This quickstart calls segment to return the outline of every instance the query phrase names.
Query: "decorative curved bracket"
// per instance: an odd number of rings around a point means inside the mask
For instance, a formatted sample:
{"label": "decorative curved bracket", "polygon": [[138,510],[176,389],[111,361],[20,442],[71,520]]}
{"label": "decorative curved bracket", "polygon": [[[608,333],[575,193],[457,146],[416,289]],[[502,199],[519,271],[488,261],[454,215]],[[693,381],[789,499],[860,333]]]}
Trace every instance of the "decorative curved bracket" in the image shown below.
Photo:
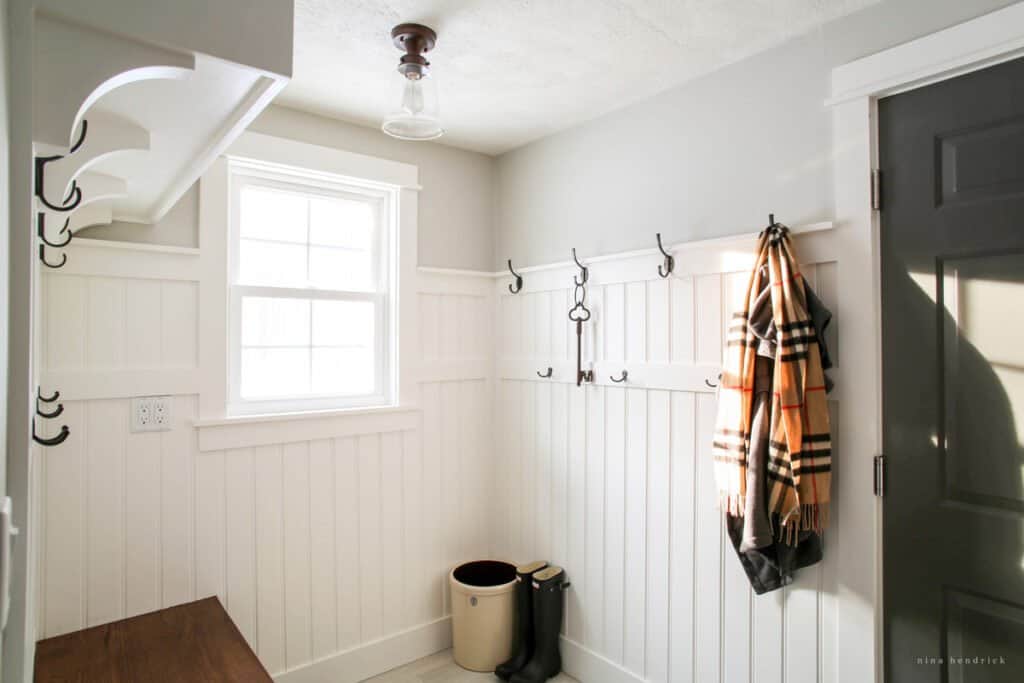
{"label": "decorative curved bracket", "polygon": [[658,273],[661,278],[666,278],[670,276],[674,269],[674,257],[663,248],[661,237],[660,232],[656,233],[657,245],[664,257],[664,265],[658,265]]}
{"label": "decorative curved bracket", "polygon": [[513,294],[517,294],[522,290],[523,284],[523,280],[522,276],[514,271],[512,265],[510,258],[508,261],[508,269],[515,278],[515,285],[510,284],[508,287],[509,291]]}
{"label": "decorative curved bracket", "polygon": [[62,425],[60,432],[57,436],[48,438],[37,436],[35,429],[35,423],[33,419],[32,428],[32,437],[34,441],[44,446],[54,446],[59,445],[67,439],[70,433],[70,431],[67,425]]}
{"label": "decorative curved bracket", "polygon": [[60,243],[51,242],[46,236],[45,225],[45,215],[42,211],[37,214],[37,234],[40,240],[47,246],[55,248],[61,248],[67,246],[72,240],[73,235],[69,228],[70,221],[70,217],[67,218],[58,235],[67,234],[66,239]]}

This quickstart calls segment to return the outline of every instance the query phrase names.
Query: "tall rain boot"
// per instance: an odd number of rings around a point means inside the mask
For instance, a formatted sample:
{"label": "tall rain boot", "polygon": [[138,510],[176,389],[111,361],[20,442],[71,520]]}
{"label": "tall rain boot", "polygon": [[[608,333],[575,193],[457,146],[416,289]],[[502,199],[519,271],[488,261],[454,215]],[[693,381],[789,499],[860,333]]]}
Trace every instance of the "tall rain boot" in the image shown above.
{"label": "tall rain boot", "polygon": [[532,579],[534,574],[549,565],[544,560],[516,567],[515,600],[516,604],[514,637],[511,658],[497,667],[494,672],[497,677],[506,681],[514,674],[526,666],[534,652],[534,632]]}
{"label": "tall rain boot", "polygon": [[543,683],[561,671],[561,660],[559,650],[559,640],[563,611],[563,590],[571,585],[565,581],[565,573],[561,567],[551,566],[534,574],[532,583],[534,604],[534,627],[536,644],[534,653],[528,664],[511,678],[511,683]]}

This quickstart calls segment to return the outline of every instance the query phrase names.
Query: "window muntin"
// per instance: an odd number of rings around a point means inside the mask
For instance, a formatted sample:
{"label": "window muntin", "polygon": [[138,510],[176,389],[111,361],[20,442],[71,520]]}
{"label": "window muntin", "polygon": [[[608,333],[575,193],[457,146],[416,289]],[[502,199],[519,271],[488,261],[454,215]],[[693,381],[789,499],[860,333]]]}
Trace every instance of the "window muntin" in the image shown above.
{"label": "window muntin", "polygon": [[305,175],[292,169],[286,172],[234,163],[231,178],[232,233],[229,283],[231,316],[230,413],[287,412],[390,404],[394,395],[393,289],[394,190],[353,183],[320,174]]}

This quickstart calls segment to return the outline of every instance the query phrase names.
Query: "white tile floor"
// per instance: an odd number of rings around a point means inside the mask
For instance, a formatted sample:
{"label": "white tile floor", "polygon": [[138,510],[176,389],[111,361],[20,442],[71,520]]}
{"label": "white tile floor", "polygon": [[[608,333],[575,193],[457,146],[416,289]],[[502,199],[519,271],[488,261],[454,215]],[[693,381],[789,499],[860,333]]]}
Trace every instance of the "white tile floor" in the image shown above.
{"label": "white tile floor", "polygon": [[[488,681],[493,683],[501,680],[490,673],[478,673],[464,670],[454,662],[451,650],[446,650],[416,661],[404,666],[368,680],[363,683],[467,683]],[[548,683],[577,683],[576,680],[564,674],[560,674],[556,677]]]}

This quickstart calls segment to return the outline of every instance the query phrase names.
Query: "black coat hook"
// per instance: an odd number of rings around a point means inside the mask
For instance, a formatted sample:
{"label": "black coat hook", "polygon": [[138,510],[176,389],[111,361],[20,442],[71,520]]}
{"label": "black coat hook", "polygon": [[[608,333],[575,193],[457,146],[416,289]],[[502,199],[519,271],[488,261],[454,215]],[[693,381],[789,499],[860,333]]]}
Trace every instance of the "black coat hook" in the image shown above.
{"label": "black coat hook", "polygon": [[523,286],[523,281],[522,276],[514,271],[512,265],[510,258],[507,262],[508,264],[508,269],[515,279],[515,285],[508,285],[508,289],[512,294],[516,294],[520,292]]}
{"label": "black coat hook", "polygon": [[36,414],[40,417],[47,419],[52,419],[57,417],[63,413],[64,409],[63,404],[57,404],[57,408],[53,411],[48,413],[41,411],[37,403]]}
{"label": "black coat hook", "polygon": [[536,373],[538,377],[545,378],[551,378],[553,373],[553,368],[547,366],[546,373],[542,373],[538,371]]}
{"label": "black coat hook", "polygon": [[37,234],[41,241],[46,245],[55,248],[61,248],[66,246],[71,242],[73,235],[69,229],[70,217],[66,219],[64,225],[58,234],[59,235],[67,233],[67,238],[61,243],[50,242],[46,236],[45,223],[45,215],[42,211],[37,214]]}
{"label": "black coat hook", "polygon": [[48,438],[41,437],[36,434],[35,427],[35,422],[33,419],[32,428],[32,439],[43,446],[55,446],[64,442],[68,437],[70,433],[69,428],[65,425],[62,426],[60,432],[57,436]]}
{"label": "black coat hook", "polygon": [[[72,181],[70,189],[60,205],[53,204],[45,197],[45,168],[48,163],[61,159],[64,155],[54,155],[35,158],[35,194],[42,204],[50,210],[58,212],[66,212],[71,211],[78,207],[82,200],[82,192],[76,181]],[[70,146],[69,154],[73,154],[81,147],[85,140],[88,128],[88,121],[83,119],[78,140]]]}
{"label": "black coat hook", "polygon": [[628,377],[628,370],[622,370],[620,378],[616,379],[614,376],[610,376],[610,381],[617,383],[622,383],[626,381]]}
{"label": "black coat hook", "polygon": [[662,242],[660,233],[656,233],[657,245],[664,257],[664,262],[663,266],[659,265],[658,269],[658,273],[661,278],[666,278],[670,276],[674,269],[674,257],[664,249]]}
{"label": "black coat hook", "polygon": [[48,404],[56,402],[60,395],[60,391],[54,391],[53,395],[49,397],[42,396],[41,392],[41,388],[37,387],[36,410],[37,415],[46,419],[51,419],[60,415],[64,410],[63,404],[57,404],[57,408],[51,412],[43,412],[40,408],[40,402]]}
{"label": "black coat hook", "polygon": [[[704,381],[707,386],[711,388],[716,388],[720,385],[716,384],[712,384],[709,380],[705,379]],[[717,375],[717,379],[720,381],[722,376],[721,373]]]}
{"label": "black coat hook", "polygon": [[67,255],[63,253],[61,254],[62,260],[58,263],[54,264],[47,261],[45,251],[46,244],[39,244],[39,258],[42,263],[49,268],[54,269],[58,269],[64,266],[67,261]]}
{"label": "black coat hook", "polygon": [[51,397],[46,397],[42,396],[41,392],[41,388],[37,387],[37,400],[47,403],[51,403],[57,401],[60,396],[60,392],[55,390]]}
{"label": "black coat hook", "polygon": [[581,263],[577,257],[575,248],[572,248],[573,259],[581,272],[580,277],[574,276],[574,283],[578,286],[583,286],[588,280],[589,275],[588,268]]}

